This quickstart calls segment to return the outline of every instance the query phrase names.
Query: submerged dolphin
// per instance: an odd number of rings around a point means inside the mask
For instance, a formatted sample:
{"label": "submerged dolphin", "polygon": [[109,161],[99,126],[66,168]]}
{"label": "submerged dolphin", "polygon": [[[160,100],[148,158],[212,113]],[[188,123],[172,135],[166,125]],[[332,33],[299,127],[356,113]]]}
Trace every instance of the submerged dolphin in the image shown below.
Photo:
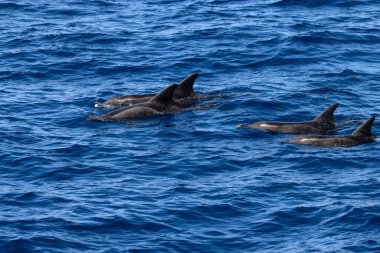
{"label": "submerged dolphin", "polygon": [[[196,102],[196,95],[193,90],[193,86],[196,78],[200,75],[197,73],[193,73],[180,82],[174,92],[173,96],[173,100],[177,105],[184,106],[192,104]],[[95,103],[95,107],[109,107],[107,108],[120,107],[147,102],[157,94],[142,94],[140,95],[131,95],[119,96],[113,97],[102,103],[99,102]]]}
{"label": "submerged dolphin", "polygon": [[262,121],[250,124],[244,125],[239,125],[238,128],[250,128],[262,130],[274,133],[299,134],[307,134],[311,133],[324,134],[335,133],[336,127],[333,117],[334,112],[338,106],[338,103],[334,103],[327,108],[318,116],[314,119],[310,121],[300,122],[276,122]]}
{"label": "submerged dolphin", "polygon": [[296,144],[310,145],[322,147],[350,147],[370,142],[374,141],[375,137],[372,135],[371,128],[376,117],[372,116],[352,133],[351,135],[343,136],[325,136],[315,135],[301,136],[293,139],[289,141],[289,143]]}
{"label": "submerged dolphin", "polygon": [[137,118],[147,117],[151,116],[168,114],[177,112],[182,110],[182,108],[174,104],[172,99],[174,91],[178,85],[176,84],[172,84],[164,89],[159,93],[146,102],[134,105],[123,107],[119,109],[110,112],[104,115],[100,116],[90,116],[88,119],[98,121],[120,121]]}

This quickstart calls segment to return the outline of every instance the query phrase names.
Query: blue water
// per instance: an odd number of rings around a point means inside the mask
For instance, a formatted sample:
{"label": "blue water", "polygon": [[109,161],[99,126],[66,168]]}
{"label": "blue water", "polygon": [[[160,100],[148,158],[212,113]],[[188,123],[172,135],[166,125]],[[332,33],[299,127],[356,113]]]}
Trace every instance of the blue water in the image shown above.
{"label": "blue water", "polygon": [[[237,129],[236,125],[260,120],[299,121],[312,119],[328,105],[337,102],[341,103],[335,114],[340,134],[349,134],[365,119],[380,112],[380,7],[377,0],[187,0],[183,1],[163,0],[14,1],[2,0],[0,7],[0,252],[380,252],[380,143],[376,142],[351,148],[321,148],[282,144],[293,135],[275,135],[248,129]],[[211,99],[199,103],[194,110],[167,116],[141,120],[130,123],[102,123],[86,121],[89,114],[105,114],[108,110],[93,108],[96,101],[118,95],[155,92],[195,72],[200,73],[194,89]],[[379,135],[379,121],[373,126],[373,134]]]}

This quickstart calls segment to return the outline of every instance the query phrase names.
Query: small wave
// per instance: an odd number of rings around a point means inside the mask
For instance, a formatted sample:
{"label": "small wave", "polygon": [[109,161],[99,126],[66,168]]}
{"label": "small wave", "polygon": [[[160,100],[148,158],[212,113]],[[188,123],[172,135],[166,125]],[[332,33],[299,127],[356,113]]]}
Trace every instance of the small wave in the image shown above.
{"label": "small wave", "polygon": [[197,221],[208,222],[215,221],[219,219],[223,219],[225,215],[237,217],[241,216],[245,213],[244,210],[232,205],[228,204],[216,204],[212,205],[206,205],[194,206],[185,210],[186,209],[168,209],[167,211],[175,215],[176,219],[183,220],[187,222],[192,221]]}
{"label": "small wave", "polygon": [[0,252],[8,253],[9,252],[10,253],[15,252],[13,253],[20,252],[29,252],[34,249],[33,248],[32,241],[26,239],[18,238],[20,239],[15,239],[9,240],[4,243],[0,246]]}
{"label": "small wave", "polygon": [[87,175],[87,176],[92,173],[96,172],[96,170],[92,168],[79,168],[69,167],[65,167],[63,168],[55,169],[51,169],[50,171],[43,173],[37,177],[40,179],[51,181],[56,181],[69,180],[83,175]]}
{"label": "small wave", "polygon": [[95,5],[102,6],[110,7],[114,6],[116,7],[120,5],[121,4],[117,1],[113,0],[90,0],[92,1],[88,1]]}
{"label": "small wave", "polygon": [[325,5],[329,5],[331,4],[331,0],[301,0],[303,1],[295,0],[282,0],[272,3],[273,6],[287,7],[288,6],[296,6],[313,7],[317,7]]}
{"label": "small wave", "polygon": [[62,42],[67,41],[71,42],[72,41],[78,41],[76,42],[82,41],[86,43],[86,45],[89,41],[110,36],[113,36],[110,34],[109,36],[107,33],[93,32],[51,32],[45,34],[41,36],[41,39],[47,41],[56,41],[56,42],[60,41]]}
{"label": "small wave", "polygon": [[323,27],[319,24],[313,23],[305,21],[301,21],[303,22],[299,22],[290,26],[292,28],[299,32],[300,31],[305,30],[307,31],[320,29]]}
{"label": "small wave", "polygon": [[283,7],[300,6],[312,8],[317,7],[329,6],[344,7],[350,7],[362,4],[366,1],[348,0],[301,0],[303,1],[297,0],[280,0],[271,4],[271,5],[276,6]]}
{"label": "small wave", "polygon": [[346,246],[342,248],[344,251],[351,252],[380,252],[380,246],[378,246],[378,243],[374,240],[369,240],[365,241],[359,242],[354,242],[354,244],[360,244],[358,245],[354,245]]}
{"label": "small wave", "polygon": [[127,219],[123,217],[119,216],[114,216],[110,217],[98,217],[89,219],[88,222],[71,222],[70,224],[66,224],[66,228],[70,230],[82,230],[95,231],[99,233],[107,233],[111,231],[120,230],[125,230],[133,232],[153,232],[167,230],[172,230],[172,227],[162,222],[146,220]]}
{"label": "small wave", "polygon": [[96,73],[102,75],[112,75],[117,74],[134,73],[143,71],[149,69],[154,69],[155,67],[156,66],[141,65],[137,65],[133,66],[129,65],[130,66],[122,66],[104,67],[100,67],[96,69]]}
{"label": "small wave", "polygon": [[38,197],[38,194],[37,194],[33,192],[26,192],[28,193],[24,193],[17,197],[16,199],[19,201],[27,201],[32,200]]}
{"label": "small wave", "polygon": [[322,220],[319,214],[320,209],[315,207],[304,208],[302,207],[296,207],[291,210],[277,211],[270,215],[274,217],[272,221],[273,222],[277,224],[281,224],[283,226],[301,226],[306,224],[311,225],[315,224],[314,225],[318,224]]}
{"label": "small wave", "polygon": [[312,76],[321,77],[319,76],[330,77],[343,77],[343,78],[347,77],[351,77],[364,76],[365,74],[361,72],[350,69],[344,69],[344,70],[337,72],[329,72],[317,74],[310,75]]}
{"label": "small wave", "polygon": [[362,230],[367,230],[376,227],[380,220],[380,216],[378,214],[380,210],[378,206],[358,207],[346,206],[343,209],[339,209],[339,213],[333,217],[330,218],[328,222],[326,222],[329,226],[333,226],[346,227],[347,229]]}
{"label": "small wave", "polygon": [[339,38],[338,34],[328,31],[325,31],[321,32],[309,32],[305,34],[298,35],[291,38],[294,42],[311,43],[327,43],[338,42],[342,42],[341,38]]}
{"label": "small wave", "polygon": [[27,6],[25,5],[19,4],[11,2],[2,2],[4,3],[0,3],[0,9],[17,9],[15,10],[21,9]]}
{"label": "small wave", "polygon": [[95,44],[105,45],[110,44],[126,43],[130,41],[131,39],[127,37],[125,37],[118,35],[114,35],[116,36],[106,36],[92,39],[91,42]]}
{"label": "small wave", "polygon": [[245,67],[250,68],[257,68],[274,66],[299,65],[304,65],[316,63],[317,59],[313,58],[314,57],[300,56],[296,57],[296,56],[287,56],[282,53],[280,53],[276,55],[266,59],[245,65]]}
{"label": "small wave", "polygon": [[39,252],[42,247],[45,251],[49,249],[56,252],[67,252],[75,249],[75,251],[80,250],[89,250],[90,248],[82,243],[78,242],[74,240],[66,240],[59,237],[45,236],[35,236],[31,237],[24,237],[16,239],[8,240],[7,242],[0,246],[0,252],[9,253],[13,252],[17,253],[26,252]]}
{"label": "small wave", "polygon": [[326,94],[330,94],[346,96],[355,97],[359,97],[359,94],[349,89],[336,88],[332,87],[319,87],[321,88],[316,88],[308,89],[302,92],[306,92],[310,94],[322,94],[320,95]]}
{"label": "small wave", "polygon": [[332,31],[319,31],[317,32],[313,31],[291,37],[291,40],[295,42],[299,42],[310,45],[317,44],[347,44],[356,43],[375,44],[380,41],[380,37],[374,34],[367,34],[363,35],[352,33]]}
{"label": "small wave", "polygon": [[85,16],[91,14],[91,12],[84,8],[83,9],[65,8],[61,8],[57,9],[53,8],[51,9],[47,9],[46,12],[49,15],[55,15],[72,16],[81,16],[81,15]]}

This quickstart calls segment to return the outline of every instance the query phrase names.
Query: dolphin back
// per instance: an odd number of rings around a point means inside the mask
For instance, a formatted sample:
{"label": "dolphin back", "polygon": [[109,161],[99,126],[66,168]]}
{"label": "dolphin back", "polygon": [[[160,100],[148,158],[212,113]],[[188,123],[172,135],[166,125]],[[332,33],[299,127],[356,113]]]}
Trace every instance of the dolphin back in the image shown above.
{"label": "dolphin back", "polygon": [[166,103],[173,103],[173,101],[172,97],[175,90],[178,86],[177,84],[173,84],[165,88],[160,92],[152,98],[149,101],[149,102],[165,104]]}

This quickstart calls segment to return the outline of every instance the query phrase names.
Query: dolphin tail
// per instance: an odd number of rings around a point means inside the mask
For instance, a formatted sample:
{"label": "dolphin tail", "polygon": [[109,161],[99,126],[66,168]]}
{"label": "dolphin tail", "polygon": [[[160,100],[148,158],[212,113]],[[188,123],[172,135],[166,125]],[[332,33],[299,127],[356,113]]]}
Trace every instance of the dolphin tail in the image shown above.
{"label": "dolphin tail", "polygon": [[334,124],[334,113],[339,104],[338,103],[334,103],[327,108],[313,120],[314,122],[326,124],[326,123],[330,123]]}
{"label": "dolphin tail", "polygon": [[178,88],[179,90],[180,88],[181,93],[185,94],[189,94],[188,95],[193,92],[193,86],[195,81],[199,76],[199,74],[198,73],[194,73],[188,76],[179,83]]}
{"label": "dolphin tail", "polygon": [[372,116],[360,126],[352,133],[352,136],[371,136],[372,134],[371,129],[374,121],[376,117]]}
{"label": "dolphin tail", "polygon": [[173,84],[165,88],[156,95],[149,100],[149,102],[166,103],[171,103],[173,102],[172,97],[175,90],[178,86],[177,84]]}

